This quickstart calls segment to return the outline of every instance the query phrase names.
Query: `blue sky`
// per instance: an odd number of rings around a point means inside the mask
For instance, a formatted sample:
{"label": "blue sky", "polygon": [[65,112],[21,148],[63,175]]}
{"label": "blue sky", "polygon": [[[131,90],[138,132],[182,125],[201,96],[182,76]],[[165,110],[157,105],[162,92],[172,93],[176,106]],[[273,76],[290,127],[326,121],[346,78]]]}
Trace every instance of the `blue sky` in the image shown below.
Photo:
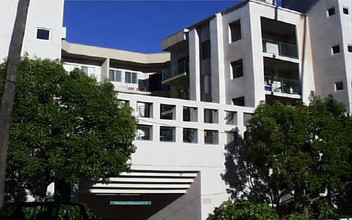
{"label": "blue sky", "polygon": [[67,27],[67,36],[66,40],[70,42],[132,51],[146,53],[154,53],[161,52],[161,41],[167,37],[177,32],[182,29],[191,25],[238,3],[238,1],[226,1],[222,0],[214,1],[201,1],[197,0],[189,1],[113,1],[89,1],[65,0],[64,26]]}

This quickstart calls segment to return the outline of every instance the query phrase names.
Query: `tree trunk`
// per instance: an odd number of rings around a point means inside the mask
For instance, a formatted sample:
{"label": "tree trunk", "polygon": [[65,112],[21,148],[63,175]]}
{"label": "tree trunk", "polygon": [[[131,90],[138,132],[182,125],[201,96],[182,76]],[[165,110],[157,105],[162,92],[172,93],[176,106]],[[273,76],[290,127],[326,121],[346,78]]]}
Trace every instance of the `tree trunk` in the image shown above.
{"label": "tree trunk", "polygon": [[20,60],[23,41],[26,24],[27,16],[30,0],[19,0],[17,10],[16,18],[13,31],[9,49],[6,80],[5,82],[2,99],[0,113],[0,209],[4,202],[5,181],[6,167],[6,161],[10,128],[10,124],[13,108],[14,103],[16,82],[17,74],[18,64]]}

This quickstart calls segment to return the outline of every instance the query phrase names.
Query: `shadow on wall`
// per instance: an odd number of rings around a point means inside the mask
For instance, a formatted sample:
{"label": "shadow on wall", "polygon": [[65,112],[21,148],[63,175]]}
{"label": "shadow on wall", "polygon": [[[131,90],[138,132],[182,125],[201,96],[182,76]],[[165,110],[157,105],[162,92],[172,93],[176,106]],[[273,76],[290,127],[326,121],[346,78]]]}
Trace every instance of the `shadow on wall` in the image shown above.
{"label": "shadow on wall", "polygon": [[251,201],[259,202],[272,203],[272,200],[268,198],[270,198],[270,193],[266,184],[269,178],[269,172],[259,172],[250,165],[247,161],[247,151],[244,146],[244,138],[239,133],[236,127],[234,134],[234,140],[225,146],[226,153],[225,154],[225,163],[226,171],[221,175],[223,179],[228,186],[227,192],[230,193],[232,198],[236,199],[247,199]]}
{"label": "shadow on wall", "polygon": [[[227,191],[233,199],[247,199],[253,202],[264,203],[275,205],[280,204],[280,201],[286,200],[283,204],[290,201],[290,197],[285,198],[290,191],[289,190],[277,191],[272,189],[279,187],[271,177],[270,171],[262,169],[256,169],[248,162],[247,157],[248,153],[244,145],[245,141],[243,136],[239,134],[237,127],[233,133],[234,137],[233,140],[225,146],[226,153],[225,154],[225,164],[226,170],[221,176],[227,185],[228,187]],[[352,184],[349,184],[346,188],[337,198],[336,205],[343,210],[352,210]],[[352,161],[352,156],[350,160]]]}

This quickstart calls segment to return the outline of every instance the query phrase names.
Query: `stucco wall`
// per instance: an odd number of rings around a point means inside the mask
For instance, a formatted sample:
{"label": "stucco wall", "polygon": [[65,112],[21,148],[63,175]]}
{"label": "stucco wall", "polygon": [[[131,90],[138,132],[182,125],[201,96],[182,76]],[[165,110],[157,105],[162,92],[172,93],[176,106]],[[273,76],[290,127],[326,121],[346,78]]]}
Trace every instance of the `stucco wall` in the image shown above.
{"label": "stucco wall", "polygon": [[[24,53],[28,53],[31,58],[35,56],[43,58],[57,59],[61,58],[61,41],[66,35],[66,30],[63,26],[63,14],[64,0],[53,0],[49,1],[45,0],[37,0],[35,1],[31,1],[30,3],[24,41],[22,51]],[[0,13],[1,17],[0,22],[0,59],[7,57],[9,45],[12,34],[13,27],[17,9],[18,0],[4,0],[1,2]],[[50,35],[49,40],[45,40],[37,39],[37,28],[40,28],[50,30]]]}

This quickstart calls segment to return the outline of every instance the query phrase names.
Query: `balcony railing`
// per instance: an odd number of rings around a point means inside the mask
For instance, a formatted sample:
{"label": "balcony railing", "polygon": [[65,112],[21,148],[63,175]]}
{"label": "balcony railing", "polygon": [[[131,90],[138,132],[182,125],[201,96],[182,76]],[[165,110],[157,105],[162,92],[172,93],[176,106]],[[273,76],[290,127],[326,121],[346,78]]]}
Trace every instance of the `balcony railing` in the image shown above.
{"label": "balcony railing", "polygon": [[297,80],[288,79],[284,78],[269,76],[266,75],[264,78],[265,78],[265,90],[268,91],[284,93],[289,94],[296,94],[300,95],[301,93],[301,89],[300,82]]}
{"label": "balcony railing", "polygon": [[186,63],[183,65],[173,65],[168,69],[163,69],[162,72],[162,81],[168,80],[169,79],[173,77],[178,75],[187,73],[187,70]]}
{"label": "balcony railing", "polygon": [[294,58],[298,58],[298,50],[296,45],[290,44],[272,40],[267,39],[263,39],[262,44],[263,42],[263,52],[268,53],[274,54],[287,57]]}

